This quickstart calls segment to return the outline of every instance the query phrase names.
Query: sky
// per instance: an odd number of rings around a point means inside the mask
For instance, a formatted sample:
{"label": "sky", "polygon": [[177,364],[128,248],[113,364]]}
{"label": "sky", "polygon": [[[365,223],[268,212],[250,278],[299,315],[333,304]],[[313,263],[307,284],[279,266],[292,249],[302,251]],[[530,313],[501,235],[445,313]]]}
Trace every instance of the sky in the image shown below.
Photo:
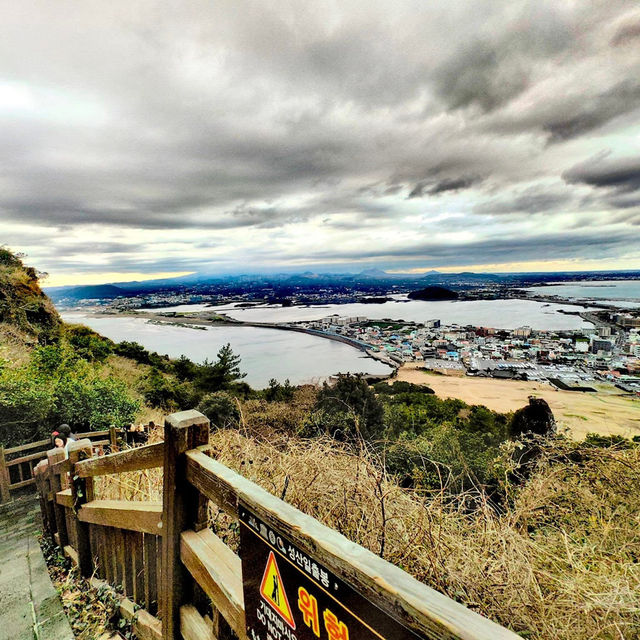
{"label": "sky", "polygon": [[284,0],[93,1],[22,0],[4,5],[0,42],[0,243],[27,255],[26,262],[49,274],[47,285],[124,281],[199,272],[216,273],[286,270],[357,271],[372,267],[397,271],[455,270],[510,271],[640,269],[640,7],[636,0],[386,0],[305,2]]}

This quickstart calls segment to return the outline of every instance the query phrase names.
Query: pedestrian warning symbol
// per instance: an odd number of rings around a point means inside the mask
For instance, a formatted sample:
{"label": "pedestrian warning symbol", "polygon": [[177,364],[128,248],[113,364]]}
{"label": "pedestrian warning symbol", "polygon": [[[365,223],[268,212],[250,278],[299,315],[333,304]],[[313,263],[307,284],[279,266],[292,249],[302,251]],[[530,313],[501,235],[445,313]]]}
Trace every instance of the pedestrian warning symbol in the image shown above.
{"label": "pedestrian warning symbol", "polygon": [[426,636],[418,635],[391,616],[361,594],[321,562],[289,539],[284,532],[262,520],[260,516],[241,502],[239,506],[240,528],[240,554],[242,565],[243,587],[247,640],[424,640]]}
{"label": "pedestrian warning symbol", "polygon": [[261,583],[260,590],[261,595],[275,610],[294,631],[296,626],[284,587],[282,584],[282,578],[273,551],[270,551],[267,563]]}

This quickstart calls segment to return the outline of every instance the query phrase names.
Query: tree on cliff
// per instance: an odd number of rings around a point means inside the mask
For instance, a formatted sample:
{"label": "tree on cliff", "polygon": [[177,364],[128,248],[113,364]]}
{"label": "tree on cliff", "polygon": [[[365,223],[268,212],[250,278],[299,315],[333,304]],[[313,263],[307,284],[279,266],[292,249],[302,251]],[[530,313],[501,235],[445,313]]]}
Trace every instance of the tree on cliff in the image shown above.
{"label": "tree on cliff", "polygon": [[509,435],[513,440],[525,436],[541,436],[545,437],[555,435],[557,431],[557,427],[553,413],[548,404],[543,398],[538,398],[530,396],[528,405],[515,412],[509,426]]}

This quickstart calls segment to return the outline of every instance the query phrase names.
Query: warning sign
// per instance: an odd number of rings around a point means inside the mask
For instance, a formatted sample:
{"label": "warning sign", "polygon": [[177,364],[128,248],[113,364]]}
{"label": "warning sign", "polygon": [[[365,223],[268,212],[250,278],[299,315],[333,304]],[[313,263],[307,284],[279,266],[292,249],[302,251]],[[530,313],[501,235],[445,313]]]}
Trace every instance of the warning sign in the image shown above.
{"label": "warning sign", "polygon": [[270,551],[260,588],[260,593],[263,597],[287,623],[294,631],[296,627],[292,614],[286,592],[282,585],[282,580],[273,551]]}
{"label": "warning sign", "polygon": [[243,582],[247,635],[250,640],[419,640],[419,636],[382,610],[285,537],[282,533],[270,527],[244,505],[240,505],[240,554],[242,562]]}

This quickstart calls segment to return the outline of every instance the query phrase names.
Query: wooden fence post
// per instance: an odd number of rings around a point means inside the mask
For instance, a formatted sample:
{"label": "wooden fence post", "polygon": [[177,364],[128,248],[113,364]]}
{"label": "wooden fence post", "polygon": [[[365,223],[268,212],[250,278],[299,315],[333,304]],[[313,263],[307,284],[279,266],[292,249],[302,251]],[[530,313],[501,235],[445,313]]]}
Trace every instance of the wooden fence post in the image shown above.
{"label": "wooden fence post", "polygon": [[111,453],[113,453],[117,451],[118,450],[117,445],[117,433],[115,425],[110,425],[109,430],[109,437],[110,441]]}
{"label": "wooden fence post", "polygon": [[92,446],[88,438],[70,443],[69,450],[69,460],[71,464],[71,488],[73,503],[73,520],[76,533],[78,564],[80,572],[83,577],[89,578],[93,572],[93,567],[88,524],[80,521],[77,514],[82,504],[93,500],[93,478],[81,478],[75,475],[75,462],[92,457]]}
{"label": "wooden fence post", "polygon": [[43,481],[43,467],[46,461],[42,460],[36,466],[34,470],[34,474],[40,505],[43,532],[48,530],[46,507],[46,494]]}
{"label": "wooden fence post", "polygon": [[208,443],[209,435],[209,420],[202,414],[194,410],[171,414],[165,418],[164,439],[165,452],[164,463],[163,523],[162,549],[163,569],[161,588],[161,603],[163,640],[180,640],[180,606],[191,599],[193,588],[193,580],[181,562],[180,553],[181,533],[186,529],[199,530],[206,527],[208,500],[186,481],[186,451]]}
{"label": "wooden fence post", "polygon": [[41,479],[44,491],[46,518],[49,535],[53,538],[57,531],[52,492],[50,466],[47,459],[42,461],[42,466]]}
{"label": "wooden fence post", "polygon": [[47,452],[47,458],[50,471],[50,477],[51,489],[53,496],[53,508],[58,536],[58,544],[63,549],[68,543],[68,536],[65,513],[65,507],[57,503],[56,495],[62,488],[61,475],[53,472],[51,469],[57,463],[65,459],[65,453],[63,449],[59,448],[55,448]]}
{"label": "wooden fence post", "polygon": [[4,446],[0,446],[0,503],[4,503],[9,501],[10,497],[9,483],[9,471],[6,465],[4,450]]}

